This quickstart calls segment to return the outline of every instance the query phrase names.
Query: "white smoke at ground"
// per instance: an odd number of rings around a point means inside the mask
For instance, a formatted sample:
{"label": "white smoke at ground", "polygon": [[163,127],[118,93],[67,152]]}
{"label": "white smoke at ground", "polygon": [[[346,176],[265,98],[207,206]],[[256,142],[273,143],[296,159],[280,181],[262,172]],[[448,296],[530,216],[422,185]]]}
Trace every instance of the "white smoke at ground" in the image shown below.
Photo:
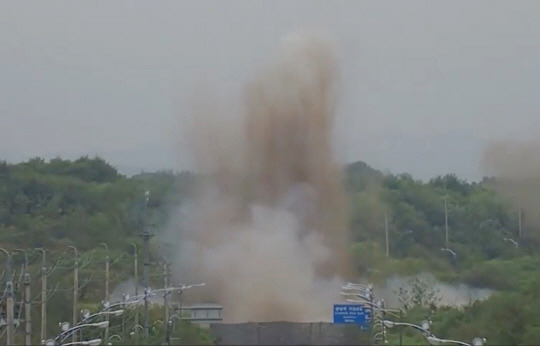
{"label": "white smoke at ground", "polygon": [[[459,308],[469,305],[476,301],[480,301],[488,298],[494,291],[490,289],[471,287],[462,283],[452,284],[445,283],[438,281],[431,273],[423,273],[413,276],[393,276],[387,279],[384,285],[380,286],[374,288],[377,298],[384,298],[386,307],[403,308],[404,305],[403,296],[408,296],[411,301],[413,296],[422,292],[423,297],[415,297],[423,300],[428,306],[430,302],[439,307],[446,306]],[[400,290],[409,294],[400,295]],[[415,291],[415,285],[420,289]]]}
{"label": "white smoke at ground", "polygon": [[[206,282],[207,286],[190,291],[186,299],[220,303],[224,308],[224,321],[229,322],[266,321],[329,321],[332,317],[332,305],[340,299],[339,290],[343,283],[341,278],[349,270],[346,247],[347,222],[344,196],[341,185],[341,171],[332,156],[331,138],[335,99],[336,69],[332,44],[326,37],[307,32],[286,37],[274,61],[247,83],[242,107],[220,107],[205,105],[201,97],[194,112],[195,119],[188,127],[192,150],[200,171],[207,175],[190,205],[184,205],[163,239],[177,247],[173,268],[173,280],[184,283]],[[242,113],[232,116],[227,114],[232,109]]]}

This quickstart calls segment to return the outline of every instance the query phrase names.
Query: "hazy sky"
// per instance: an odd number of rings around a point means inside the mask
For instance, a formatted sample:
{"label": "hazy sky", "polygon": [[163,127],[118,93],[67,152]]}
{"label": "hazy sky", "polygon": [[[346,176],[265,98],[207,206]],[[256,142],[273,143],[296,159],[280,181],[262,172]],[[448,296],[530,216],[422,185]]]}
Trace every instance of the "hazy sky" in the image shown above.
{"label": "hazy sky", "polygon": [[0,5],[0,158],[15,162],[36,156],[73,158],[81,154],[100,155],[126,173],[164,169],[191,169],[189,154],[183,149],[180,131],[190,98],[205,92],[234,97],[245,80],[271,56],[285,34],[306,26],[315,26],[327,30],[338,41],[343,85],[336,127],[336,153],[342,162],[362,160],[377,168],[397,173],[406,171],[421,179],[451,172],[476,181],[481,175],[479,161],[486,143],[499,139],[534,139],[540,136],[540,1],[534,1],[292,1],[130,1],[2,1]]}

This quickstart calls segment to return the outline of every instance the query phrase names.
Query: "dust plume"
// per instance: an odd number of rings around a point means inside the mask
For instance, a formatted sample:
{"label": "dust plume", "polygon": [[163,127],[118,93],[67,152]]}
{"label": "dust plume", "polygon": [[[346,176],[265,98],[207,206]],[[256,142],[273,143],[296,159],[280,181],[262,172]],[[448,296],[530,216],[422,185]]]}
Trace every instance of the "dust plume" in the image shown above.
{"label": "dust plume", "polygon": [[195,119],[189,128],[191,148],[200,171],[205,177],[192,203],[183,207],[180,234],[173,240],[179,245],[175,279],[182,282],[207,282],[204,289],[194,289],[189,295],[223,304],[225,322],[266,321],[326,321],[331,318],[332,304],[340,300],[339,293],[342,277],[348,272],[346,203],[341,185],[341,170],[332,158],[331,137],[336,95],[337,73],[333,43],[323,35],[306,32],[287,36],[283,41],[276,57],[246,84],[240,107],[227,108],[212,106],[202,98],[195,106]]}
{"label": "dust plume", "polygon": [[487,299],[495,291],[485,288],[475,288],[462,283],[456,284],[449,284],[438,281],[431,273],[420,273],[413,276],[402,276],[396,275],[388,278],[382,287],[375,287],[375,291],[379,297],[383,298],[387,306],[404,308],[405,303],[413,307],[412,301],[421,302],[428,306],[432,304],[439,307],[449,306],[459,308],[472,304],[473,302]]}
{"label": "dust plume", "polygon": [[496,177],[495,181],[490,184],[509,199],[518,208],[522,210],[523,218],[523,235],[526,237],[540,238],[540,234],[536,231],[540,225],[540,141],[498,141],[490,144],[484,153],[483,162],[483,166],[485,173]]}

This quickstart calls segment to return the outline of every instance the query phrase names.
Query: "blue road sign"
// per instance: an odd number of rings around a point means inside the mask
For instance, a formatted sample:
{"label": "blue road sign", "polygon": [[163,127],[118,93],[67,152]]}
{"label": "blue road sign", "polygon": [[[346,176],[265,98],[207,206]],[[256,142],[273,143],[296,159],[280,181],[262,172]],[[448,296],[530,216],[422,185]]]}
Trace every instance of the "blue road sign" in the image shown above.
{"label": "blue road sign", "polygon": [[335,323],[343,324],[344,323],[350,323],[357,324],[363,329],[367,328],[371,319],[371,308],[358,304],[334,304],[333,317]]}

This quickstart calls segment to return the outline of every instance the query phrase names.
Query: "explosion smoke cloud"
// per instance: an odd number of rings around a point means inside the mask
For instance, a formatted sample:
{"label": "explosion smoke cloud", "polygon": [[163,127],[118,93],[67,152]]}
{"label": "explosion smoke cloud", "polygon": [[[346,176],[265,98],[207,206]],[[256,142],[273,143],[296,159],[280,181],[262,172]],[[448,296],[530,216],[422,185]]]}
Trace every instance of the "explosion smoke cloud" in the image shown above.
{"label": "explosion smoke cloud", "polygon": [[482,164],[485,172],[496,177],[496,181],[491,184],[494,188],[515,204],[516,208],[522,209],[523,215],[523,237],[540,239],[540,235],[537,230],[540,224],[540,140],[536,140],[522,141],[517,140],[495,141],[491,143],[485,150]]}
{"label": "explosion smoke cloud", "polygon": [[224,305],[224,319],[228,322],[263,321],[318,321],[331,319],[332,304],[339,300],[340,277],[348,273],[346,206],[341,184],[341,171],[332,158],[331,137],[336,91],[337,73],[332,42],[323,36],[305,32],[286,37],[276,59],[246,84],[243,116],[225,120],[218,112],[196,112],[197,119],[189,129],[192,149],[200,170],[207,173],[207,178],[200,188],[182,222],[175,276],[183,282],[207,282],[198,298],[216,301]]}

